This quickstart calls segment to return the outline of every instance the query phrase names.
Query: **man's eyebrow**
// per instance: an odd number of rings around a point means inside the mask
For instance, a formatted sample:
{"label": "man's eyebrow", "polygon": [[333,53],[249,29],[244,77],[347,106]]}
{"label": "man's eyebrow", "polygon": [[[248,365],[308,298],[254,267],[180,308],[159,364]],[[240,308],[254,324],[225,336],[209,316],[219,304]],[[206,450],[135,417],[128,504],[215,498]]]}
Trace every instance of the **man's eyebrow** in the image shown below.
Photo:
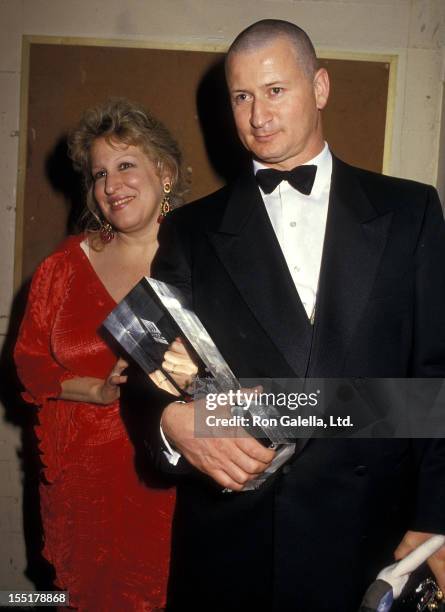
{"label": "man's eyebrow", "polygon": [[234,90],[229,90],[229,93],[231,96],[236,95],[234,96],[241,94],[248,94],[250,90],[246,89],[232,89]]}
{"label": "man's eyebrow", "polygon": [[280,85],[286,85],[290,82],[288,80],[284,80],[277,80],[263,84],[265,85],[262,86],[267,87],[272,87]]}
{"label": "man's eyebrow", "polygon": [[[289,80],[274,80],[276,81],[267,82],[261,85],[261,87],[266,87],[266,88],[270,87],[286,85],[289,84]],[[238,88],[229,90],[233,93],[241,93],[248,92],[249,88]]]}

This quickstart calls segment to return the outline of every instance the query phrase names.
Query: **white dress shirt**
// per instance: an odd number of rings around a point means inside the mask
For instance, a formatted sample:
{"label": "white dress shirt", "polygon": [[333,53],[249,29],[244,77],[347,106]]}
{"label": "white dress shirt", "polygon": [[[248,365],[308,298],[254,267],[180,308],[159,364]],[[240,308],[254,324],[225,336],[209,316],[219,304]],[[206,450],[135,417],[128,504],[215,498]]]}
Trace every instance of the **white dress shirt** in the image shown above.
{"label": "white dress shirt", "polygon": [[[332,170],[332,156],[326,143],[323,149],[315,158],[305,163],[318,166],[313,187],[310,195],[305,195],[295,189],[286,181],[282,181],[271,194],[266,194],[259,188],[273,228],[281,248],[294,283],[309,319],[313,322],[327,216]],[[254,172],[267,167],[254,160]]]}
{"label": "white dress shirt", "polygon": [[[278,240],[294,283],[309,319],[313,324],[327,216],[332,172],[332,156],[326,142],[323,149],[315,158],[305,163],[318,166],[313,187],[310,195],[305,195],[295,189],[286,181],[281,182],[272,193],[266,194],[259,188],[274,231]],[[161,436],[166,447],[163,452],[170,463],[175,466],[182,455],[172,448],[165,436],[161,426]],[[260,169],[268,168],[254,160],[253,165],[255,174]]]}

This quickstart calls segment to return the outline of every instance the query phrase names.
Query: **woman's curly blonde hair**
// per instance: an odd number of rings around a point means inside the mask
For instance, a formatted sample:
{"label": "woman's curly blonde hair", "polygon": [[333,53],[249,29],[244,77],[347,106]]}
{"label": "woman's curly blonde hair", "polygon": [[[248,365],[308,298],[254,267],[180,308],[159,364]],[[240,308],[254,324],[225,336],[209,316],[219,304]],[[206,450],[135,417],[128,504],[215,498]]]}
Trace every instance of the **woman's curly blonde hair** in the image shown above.
{"label": "woman's curly blonde hair", "polygon": [[176,142],[164,125],[140,105],[123,98],[110,98],[102,104],[89,108],[84,112],[78,125],[70,134],[68,140],[68,151],[75,169],[81,173],[86,194],[86,207],[81,219],[87,231],[97,231],[101,225],[102,219],[100,211],[94,197],[94,181],[91,170],[91,148],[94,141],[98,138],[102,137],[109,141],[114,140],[139,147],[155,165],[160,176],[166,168],[171,173],[172,181],[171,201],[174,207],[180,205],[182,201],[181,153]]}

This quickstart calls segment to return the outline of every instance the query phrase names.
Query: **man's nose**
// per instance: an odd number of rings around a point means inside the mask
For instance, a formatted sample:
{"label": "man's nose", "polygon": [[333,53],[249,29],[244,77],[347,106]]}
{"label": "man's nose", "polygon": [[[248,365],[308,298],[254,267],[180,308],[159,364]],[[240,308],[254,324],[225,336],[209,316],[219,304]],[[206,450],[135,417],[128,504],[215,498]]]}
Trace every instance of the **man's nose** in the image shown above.
{"label": "man's nose", "polygon": [[271,114],[268,108],[267,102],[261,100],[255,99],[251,107],[251,113],[250,122],[253,128],[262,128],[271,118]]}

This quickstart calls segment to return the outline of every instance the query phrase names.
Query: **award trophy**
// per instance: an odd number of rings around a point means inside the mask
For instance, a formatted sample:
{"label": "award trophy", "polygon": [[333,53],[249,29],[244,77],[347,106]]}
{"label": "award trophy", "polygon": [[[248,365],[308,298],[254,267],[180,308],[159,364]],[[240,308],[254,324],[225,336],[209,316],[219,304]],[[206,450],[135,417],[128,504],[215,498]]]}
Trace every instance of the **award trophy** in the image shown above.
{"label": "award trophy", "polygon": [[[145,276],[114,309],[104,321],[103,326],[138,364],[147,375],[157,369],[161,369],[167,378],[177,387],[170,374],[161,368],[164,353],[177,336],[182,336],[190,344],[210,375],[211,379],[206,379],[201,387],[201,395],[207,391],[217,393],[238,392],[242,387],[197,316],[190,308],[179,290],[165,283]],[[288,441],[279,428],[263,426],[255,429],[261,442],[267,446],[275,449],[276,453],[272,462],[266,470],[244,486],[243,491],[257,489],[270,475],[274,473],[294,454],[295,444]],[[242,415],[248,418],[276,415],[275,407],[258,404],[252,404],[248,407],[241,404],[232,407],[232,415]]]}

